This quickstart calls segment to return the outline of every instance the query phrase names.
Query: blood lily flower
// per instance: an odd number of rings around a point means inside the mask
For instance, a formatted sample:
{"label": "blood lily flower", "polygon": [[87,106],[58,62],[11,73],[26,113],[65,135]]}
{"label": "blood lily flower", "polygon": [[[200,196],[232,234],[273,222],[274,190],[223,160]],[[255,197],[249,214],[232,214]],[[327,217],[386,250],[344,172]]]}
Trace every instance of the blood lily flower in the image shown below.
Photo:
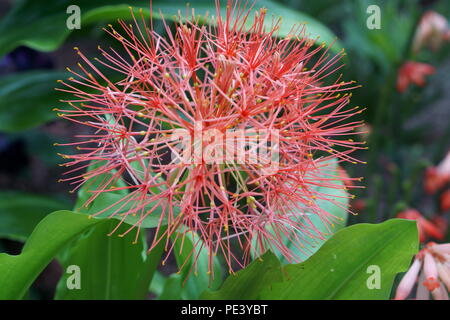
{"label": "blood lily flower", "polygon": [[425,46],[430,48],[434,51],[437,51],[442,45],[446,41],[450,41],[450,30],[447,19],[443,16],[433,11],[427,11],[422,17],[418,26],[413,42],[413,48],[415,52],[420,51]]}
{"label": "blood lily flower", "polygon": [[[356,87],[352,82],[344,82],[341,75],[331,80],[330,76],[340,69],[340,55],[333,56],[325,45],[317,46],[306,35],[305,28],[295,27],[287,37],[276,37],[281,22],[265,23],[267,10],[261,9],[252,14],[251,8],[241,7],[238,1],[228,1],[225,17],[221,16],[220,5],[217,0],[217,14],[211,26],[202,25],[193,12],[179,17],[174,29],[165,24],[166,37],[160,36],[146,18],[133,15],[134,26],[120,20],[121,32],[111,27],[106,30],[122,47],[121,51],[99,49],[103,57],[92,62],[80,50],[76,49],[84,64],[79,64],[79,71],[70,70],[73,74],[62,91],[73,94],[65,110],[58,110],[60,117],[90,128],[92,133],[76,137],[81,139],[74,143],[80,153],[62,156],[70,160],[64,165],[74,167],[64,181],[70,181],[76,188],[94,186],[86,205],[93,203],[101,194],[122,191],[127,194],[121,199],[93,215],[107,214],[124,222],[132,216],[135,222],[126,233],[136,230],[137,235],[148,217],[154,217],[158,220],[157,231],[163,235],[155,238],[149,250],[161,241],[166,241],[167,252],[172,251],[173,240],[183,238],[188,231],[196,232],[202,241],[197,245],[209,251],[211,262],[216,253],[223,254],[231,270],[237,262],[241,267],[248,261],[250,253],[258,255],[269,249],[277,250],[292,262],[298,260],[286,243],[286,238],[299,250],[313,238],[323,236],[312,223],[311,216],[317,216],[328,226],[338,219],[317,205],[315,200],[319,199],[343,206],[326,193],[319,192],[321,186],[342,189],[341,179],[355,180],[335,173],[329,161],[358,163],[350,154],[357,149],[366,149],[361,143],[348,138],[364,123],[348,119],[362,111],[357,107],[348,107],[351,95],[347,91]],[[251,132],[246,136],[235,136],[232,141],[242,145],[263,135],[277,137],[256,144],[257,149],[266,148],[276,154],[276,170],[267,170],[272,158],[254,159],[255,145],[251,143],[240,149],[241,155],[232,154],[223,161],[208,161],[206,154],[222,155],[222,139],[229,132]],[[122,79],[115,82],[100,71],[99,65],[115,71]],[[239,257],[230,249],[232,242],[244,251]],[[195,142],[179,148],[182,138]],[[97,166],[87,173],[83,172],[93,164]],[[195,153],[180,157],[188,149]],[[112,174],[107,178],[103,175],[107,172]]]}
{"label": "blood lily flower", "polygon": [[[412,220],[416,220],[418,229],[420,242],[424,242],[431,237],[438,240],[442,240],[445,236],[446,228],[446,224],[443,228],[442,221],[438,220],[433,220],[433,222],[428,220],[420,214],[420,212],[414,209],[408,209],[401,212],[396,216],[399,218]],[[433,223],[435,221],[438,223]]]}
{"label": "blood lily flower", "polygon": [[425,86],[426,82],[424,77],[431,75],[435,73],[435,68],[428,64],[411,61],[406,61],[400,68],[398,72],[397,81],[397,90],[401,93],[405,92],[409,86],[413,83],[421,87]]}
{"label": "blood lily flower", "polygon": [[424,185],[426,193],[432,194],[439,190],[446,184],[450,181],[450,150],[446,156],[441,162],[440,164],[435,167],[431,167],[426,170],[425,177]]}
{"label": "blood lily flower", "polygon": [[440,201],[441,210],[444,211],[450,210],[450,189],[448,189],[441,194]]}
{"label": "blood lily flower", "polygon": [[448,290],[450,292],[450,244],[440,244],[430,243],[417,254],[413,263],[408,271],[402,279],[396,291],[395,300],[403,300],[409,298],[417,282],[417,288],[415,294],[415,299],[420,300],[430,300],[430,295],[436,300],[449,300]]}

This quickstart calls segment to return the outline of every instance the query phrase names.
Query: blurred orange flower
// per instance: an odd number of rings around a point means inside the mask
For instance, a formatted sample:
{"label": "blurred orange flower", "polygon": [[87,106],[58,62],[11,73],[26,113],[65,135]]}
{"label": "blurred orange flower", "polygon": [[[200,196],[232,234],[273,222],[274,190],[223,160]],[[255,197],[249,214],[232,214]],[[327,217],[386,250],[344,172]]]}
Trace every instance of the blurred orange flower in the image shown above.
{"label": "blurred orange flower", "polygon": [[431,167],[427,169],[425,175],[424,188],[427,193],[432,194],[443,187],[443,186],[450,181],[450,150],[446,156],[441,162],[440,164],[435,167]]}
{"label": "blurred orange flower", "polygon": [[440,201],[441,205],[441,209],[442,211],[446,211],[450,209],[450,189],[447,190],[441,194]]}
{"label": "blurred orange flower", "polygon": [[447,227],[445,220],[436,220],[436,219],[432,222],[428,220],[420,214],[420,212],[415,209],[408,209],[401,212],[396,216],[399,218],[412,220],[416,220],[419,234],[419,238],[420,242],[425,242],[428,238],[432,238],[440,240],[444,239]]}
{"label": "blurred orange flower", "polygon": [[426,85],[425,76],[431,75],[435,73],[435,68],[428,64],[415,62],[411,61],[408,61],[403,64],[399,70],[397,80],[397,90],[402,93],[408,88],[411,83],[415,84],[422,87]]}

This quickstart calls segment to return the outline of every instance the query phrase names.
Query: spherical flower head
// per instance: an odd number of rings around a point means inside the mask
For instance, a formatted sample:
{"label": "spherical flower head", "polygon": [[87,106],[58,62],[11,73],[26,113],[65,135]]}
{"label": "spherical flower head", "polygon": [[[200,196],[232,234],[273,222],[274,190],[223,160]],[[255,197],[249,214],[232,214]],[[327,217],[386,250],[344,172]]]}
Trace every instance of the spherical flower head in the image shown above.
{"label": "spherical flower head", "polygon": [[[304,28],[294,27],[288,36],[278,37],[280,20],[267,21],[265,8],[254,12],[234,1],[228,1],[225,16],[220,16],[220,6],[217,1],[217,14],[210,25],[203,25],[192,10],[179,17],[174,29],[164,22],[166,37],[158,34],[142,14],[134,16],[134,26],[120,20],[121,32],[111,27],[106,31],[121,44],[121,49],[100,50],[104,60],[97,59],[95,64],[77,50],[83,62],[62,90],[74,94],[66,110],[59,110],[61,117],[91,128],[92,133],[80,136],[81,141],[75,143],[80,153],[63,156],[71,160],[65,165],[74,167],[68,179],[77,187],[95,185],[87,204],[93,203],[99,195],[120,190],[128,193],[120,200],[95,214],[100,215],[106,212],[124,222],[134,215],[136,223],[127,231],[137,230],[137,235],[147,218],[154,217],[158,220],[157,230],[162,234],[155,238],[150,249],[163,240],[170,253],[175,238],[184,237],[187,231],[196,232],[202,240],[200,246],[209,252],[211,258],[218,253],[222,253],[231,269],[245,265],[251,255],[259,255],[268,249],[276,250],[292,261],[298,261],[288,242],[301,251],[306,243],[324,237],[311,220],[316,215],[327,227],[339,219],[317,205],[317,199],[343,206],[337,199],[320,192],[321,187],[343,189],[342,178],[348,186],[356,179],[337,174],[331,161],[357,163],[350,153],[364,148],[363,143],[349,139],[364,123],[350,119],[362,109],[348,106],[351,94],[345,93],[356,86],[351,82],[346,82],[336,72],[341,66],[338,62],[343,53],[334,56],[325,45],[317,46],[307,36]],[[114,80],[100,71],[98,66],[107,67],[119,76],[120,80]],[[86,174],[82,173],[91,163],[97,166]],[[242,249],[240,256],[231,249],[231,245]]]}

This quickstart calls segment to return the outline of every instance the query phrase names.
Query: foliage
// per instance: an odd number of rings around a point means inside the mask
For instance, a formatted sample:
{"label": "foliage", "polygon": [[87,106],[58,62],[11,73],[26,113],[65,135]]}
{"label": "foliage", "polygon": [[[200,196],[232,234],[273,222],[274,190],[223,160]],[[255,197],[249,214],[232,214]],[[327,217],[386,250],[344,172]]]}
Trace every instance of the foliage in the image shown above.
{"label": "foliage", "polygon": [[[219,291],[206,291],[201,298],[208,299],[304,299],[308,300],[343,299],[389,299],[394,278],[397,273],[406,271],[414,254],[418,251],[417,229],[414,222],[403,220],[390,220],[379,225],[361,224],[348,227],[338,232],[318,250],[319,251],[303,263],[289,265],[282,267],[276,257],[269,252],[235,275],[231,275],[224,283]],[[380,283],[374,287],[370,286],[371,266],[375,266],[380,272]]]}

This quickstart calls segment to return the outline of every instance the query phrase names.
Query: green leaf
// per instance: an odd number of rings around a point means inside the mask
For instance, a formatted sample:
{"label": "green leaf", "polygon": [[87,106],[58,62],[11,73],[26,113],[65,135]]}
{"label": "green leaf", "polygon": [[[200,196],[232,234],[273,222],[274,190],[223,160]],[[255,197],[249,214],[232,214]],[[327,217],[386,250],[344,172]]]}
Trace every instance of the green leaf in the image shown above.
{"label": "green leaf", "polygon": [[[113,219],[123,220],[122,214],[128,212],[137,205],[137,201],[131,201],[124,205],[123,198],[129,194],[126,190],[120,190],[108,192],[104,192],[97,196],[93,202],[86,206],[85,203],[92,197],[92,192],[98,189],[115,174],[116,170],[112,170],[97,176],[80,188],[78,195],[78,199],[74,211],[85,214],[92,215],[99,213],[96,217],[101,218],[108,218],[114,214]],[[149,215],[142,219],[139,214],[135,216],[131,215],[127,215],[124,222],[133,225],[139,224],[141,228],[153,228],[158,226],[160,222],[160,217],[162,213],[162,207],[157,207]],[[116,181],[112,181],[108,187],[114,185],[118,187],[126,186],[126,184],[121,178]],[[88,172],[94,170],[103,164],[103,162],[98,162],[89,166]],[[152,203],[148,203],[142,211],[145,212],[152,209]],[[174,207],[173,210],[175,217],[179,212],[179,207]],[[130,163],[137,170],[137,161]],[[164,217],[161,225],[167,224],[167,218]]]}
{"label": "green leaf", "polygon": [[[124,218],[120,215],[127,212],[137,203],[129,203],[123,206],[122,200],[125,196],[111,193],[105,193],[100,195],[99,195],[90,208],[86,211],[80,211],[80,213],[84,213],[90,215],[100,212],[106,208],[109,209],[95,216],[99,218],[109,218],[111,214],[115,213],[115,215],[111,218],[121,220]],[[142,219],[139,214],[135,216],[128,214],[124,221],[131,225],[138,225],[142,228],[154,228],[159,225],[162,212],[162,208],[159,206],[153,210],[151,214]],[[143,210],[144,212],[152,209],[152,204],[148,204]],[[167,225],[167,217],[164,217],[161,222],[161,225]],[[175,217],[179,212],[179,207],[173,207]],[[119,203],[116,205],[112,204]]]}
{"label": "green leaf", "polygon": [[158,297],[159,300],[183,300],[188,298],[185,295],[185,291],[180,290],[181,287],[182,289],[182,282],[181,275],[177,273],[173,274],[172,274],[168,277],[163,279],[163,285],[161,294]]}
{"label": "green leaf", "polygon": [[[86,0],[63,0],[46,3],[45,7],[37,1],[28,0],[16,1],[16,4],[13,8],[2,20],[0,24],[0,56],[8,52],[21,45],[27,46],[40,51],[52,51],[60,47],[71,33],[80,34],[82,30],[97,22],[115,21],[120,18],[125,19],[131,19],[129,6],[140,7],[145,9],[145,15],[149,17],[149,0],[132,1],[112,0],[98,0],[94,1]],[[168,0],[164,1],[160,0],[153,0],[154,13],[155,19],[160,17],[158,10],[160,9],[166,14],[166,18],[170,18],[177,13],[177,9],[183,9],[185,3]],[[81,30],[72,30],[67,27],[66,23],[71,14],[65,12],[70,5],[76,5],[80,7],[81,15]],[[200,11],[206,11],[205,8],[212,8],[211,2],[201,1],[189,1],[194,4],[199,4]],[[138,9],[133,9],[137,13]]]}
{"label": "green leaf", "polygon": [[[321,300],[330,299],[389,299],[394,278],[396,274],[406,271],[418,249],[418,235],[416,223],[412,221],[399,219],[393,219],[380,224],[359,224],[348,227],[338,232],[330,239],[312,256],[305,263],[281,266],[275,255],[269,252],[262,256],[263,262],[256,260],[235,275],[229,276],[219,291],[205,291],[200,298],[207,299],[313,299]],[[372,280],[378,276],[371,268],[380,269],[379,288],[374,288],[368,285],[377,284]]]}
{"label": "green leaf", "polygon": [[[288,35],[294,25],[305,24],[306,28],[306,34],[309,38],[314,39],[318,38],[316,42],[320,43],[324,42],[329,45],[333,43],[332,51],[338,52],[342,49],[342,45],[335,35],[330,29],[320,22],[307,14],[297,11],[274,1],[266,0],[259,0],[257,3],[257,7],[267,7],[269,18],[271,15],[283,17],[282,24],[280,27],[279,33],[282,37]],[[271,20],[270,17],[267,22],[267,25],[270,26]]]}
{"label": "green leaf", "polygon": [[[310,221],[318,231],[311,230],[312,236],[316,235],[316,239],[310,239],[310,243],[304,243],[301,250],[285,237],[284,238],[284,242],[291,251],[294,254],[298,257],[299,261],[304,261],[317,251],[332,235],[344,227],[345,227],[348,216],[347,208],[349,202],[347,193],[343,188],[344,183],[340,180],[330,182],[336,187],[328,187],[322,186],[313,188],[313,190],[321,194],[327,195],[327,199],[332,199],[335,203],[321,199],[315,200],[316,204],[322,209],[334,217],[335,223],[329,225],[323,222],[317,214],[308,215]],[[332,160],[323,167],[322,172],[318,175],[327,178],[339,176],[338,171],[338,165],[336,160]],[[274,252],[283,264],[288,263],[287,259],[280,253],[276,251]],[[318,232],[321,233],[319,238]]]}
{"label": "green leaf", "polygon": [[[77,199],[74,210],[81,213],[87,213],[91,212],[92,204],[86,205],[87,201],[93,196],[93,191],[97,190],[107,181],[111,181],[110,186],[114,185],[118,187],[122,187],[126,186],[125,182],[120,178],[113,178],[117,171],[115,170],[110,170],[98,175],[94,178],[92,178],[82,186],[78,191],[77,195]],[[87,169],[86,174],[101,167],[107,163],[104,161],[99,161],[94,163],[91,163]],[[121,198],[129,193],[125,190],[116,190],[107,193],[109,194],[116,195]],[[108,202],[106,202],[104,206],[108,206]],[[110,205],[115,202],[109,202]],[[96,200],[100,198],[97,196]]]}
{"label": "green leaf", "polygon": [[[67,8],[74,4],[79,6],[81,10],[81,25],[82,29],[95,22],[129,17],[129,10],[128,5],[145,8],[144,13],[149,16],[149,2],[144,0],[123,2],[122,0],[99,0],[95,1],[87,0],[62,0],[55,2],[50,2],[43,6],[39,2],[30,0],[17,1],[13,8],[2,20],[0,24],[0,56],[21,45],[28,46],[37,50],[50,51],[57,49],[73,31],[77,33],[81,31],[67,29],[66,22],[70,15],[66,13]],[[293,24],[307,23],[307,33],[312,38],[320,37],[320,42],[324,41],[331,44],[336,38],[329,29],[311,17],[269,0],[259,0],[255,7],[267,7],[269,11],[268,26],[271,22],[270,15],[283,16],[284,22],[279,31],[280,37],[288,34]],[[196,9],[196,14],[205,14],[208,10],[211,14],[215,13],[214,1],[198,0],[183,1],[165,0],[153,0],[154,14],[155,18],[159,18],[160,9],[166,18],[171,19],[179,10],[183,11],[185,4],[189,2],[191,7]],[[338,50],[340,46],[336,44],[334,49]]]}
{"label": "green leaf", "polygon": [[[377,225],[365,224],[354,225],[340,231],[324,244],[318,252],[302,264],[287,265],[284,269],[286,280],[280,283],[273,283],[271,287],[262,291],[261,298],[268,299],[389,299],[391,290],[395,275],[407,270],[414,255],[418,250],[418,236],[416,223],[412,221],[393,219]],[[380,272],[380,289],[374,288],[370,289],[368,283],[373,281],[370,266],[375,266]]]}
{"label": "green leaf", "polygon": [[8,14],[2,18],[0,25],[0,56],[8,52],[21,45],[24,45],[40,51],[51,51],[58,48],[72,31],[66,25],[66,21],[70,15],[65,12],[70,5],[77,5],[81,8],[82,17],[93,9],[119,1],[115,1],[99,0],[95,1],[81,0],[74,1],[70,0],[64,0],[48,2],[44,5],[37,1],[25,0],[15,2],[16,4]]}
{"label": "green leaf", "polygon": [[79,214],[69,211],[56,211],[46,217],[38,224],[26,243],[20,255],[13,256],[6,254],[0,254],[0,299],[19,299],[23,298],[31,284],[59,251],[75,237],[90,229],[105,220],[95,219],[88,219],[85,215]]}
{"label": "green leaf", "polygon": [[225,281],[220,290],[216,291],[207,290],[201,295],[201,299],[216,300],[250,300],[257,299],[260,295],[261,290],[271,285],[273,282],[282,280],[281,266],[279,261],[275,255],[270,252],[266,252],[263,256],[255,260],[244,269],[239,271],[234,275],[230,275]]}
{"label": "green leaf", "polygon": [[63,99],[65,95],[54,90],[56,84],[56,80],[68,77],[68,73],[56,71],[28,71],[0,77],[0,131],[7,132],[16,132],[34,127],[55,118],[56,114],[52,109],[59,99]]}
{"label": "green leaf", "polygon": [[149,292],[157,296],[157,297],[161,296],[162,293],[164,289],[165,283],[167,279],[160,271],[156,270],[154,274],[151,282],[149,288]]}
{"label": "green leaf", "polygon": [[145,299],[148,293],[148,288],[161,256],[164,243],[154,248],[148,257],[146,253],[147,249],[145,232],[141,232],[135,245],[135,231],[131,232],[123,237],[118,237],[129,229],[131,225],[123,224],[110,236],[107,235],[119,224],[118,220],[109,220],[94,227],[89,234],[79,240],[60,257],[64,271],[69,266],[74,265],[79,266],[81,273],[81,288],[69,290],[67,284],[71,274],[64,273],[59,282],[55,299],[78,300]]}
{"label": "green leaf", "polygon": [[70,206],[67,201],[60,200],[41,195],[26,193],[18,191],[0,191],[0,238],[6,238],[18,241],[25,241],[39,222],[51,212],[62,209],[66,209]]}
{"label": "green leaf", "polygon": [[[198,299],[202,292],[209,288],[213,290],[218,288],[222,282],[222,273],[221,266],[216,256],[213,257],[211,263],[208,253],[208,249],[197,234],[191,231],[186,232],[183,240],[182,231],[178,233],[179,237],[173,236],[174,244],[173,252],[176,259],[177,264],[180,269],[180,277],[177,278],[179,286],[178,290],[181,298],[186,299]],[[175,286],[175,278],[169,280],[169,286]],[[209,264],[212,263],[212,266],[211,279],[209,272]],[[194,260],[198,261],[194,268]]]}

